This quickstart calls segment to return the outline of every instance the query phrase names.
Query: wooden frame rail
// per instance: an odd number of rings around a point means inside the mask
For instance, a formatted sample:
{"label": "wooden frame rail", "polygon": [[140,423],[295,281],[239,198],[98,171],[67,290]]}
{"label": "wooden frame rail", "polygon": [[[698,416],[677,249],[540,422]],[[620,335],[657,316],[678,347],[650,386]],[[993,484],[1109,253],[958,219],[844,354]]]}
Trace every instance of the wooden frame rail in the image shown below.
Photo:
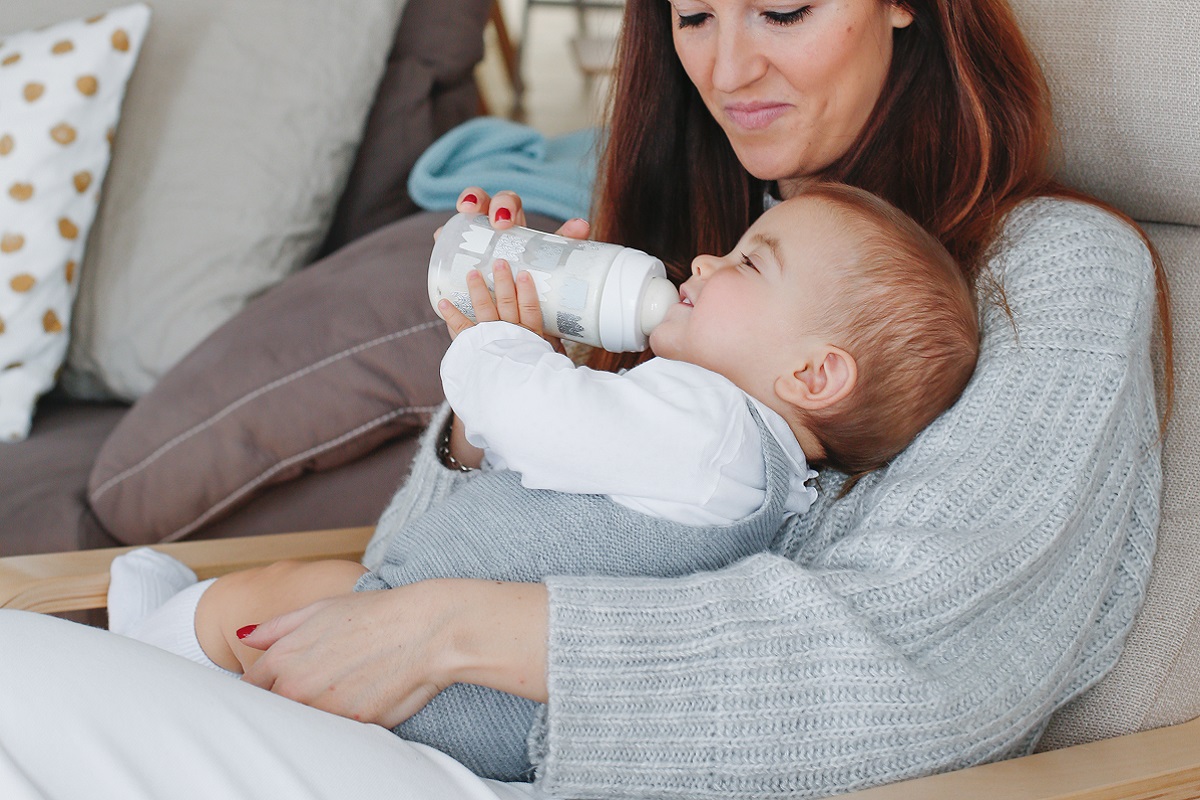
{"label": "wooden frame rail", "polygon": [[[1200,719],[1174,726],[866,790],[843,796],[857,800],[1103,800],[1195,800],[1200,797]],[[110,559],[133,548],[114,548],[101,550],[0,558],[0,607],[50,613],[105,607]],[[286,559],[360,558],[373,529],[357,528],[218,540],[185,542],[154,546],[186,562],[202,579]]]}
{"label": "wooden frame rail", "polygon": [[[61,553],[0,558],[0,608],[14,608],[46,613],[105,608],[109,569],[112,558],[136,548],[124,547]],[[233,571],[261,566],[282,560],[360,559],[374,528],[360,528],[266,535],[223,540],[181,542],[154,546],[188,564],[202,580]]]}

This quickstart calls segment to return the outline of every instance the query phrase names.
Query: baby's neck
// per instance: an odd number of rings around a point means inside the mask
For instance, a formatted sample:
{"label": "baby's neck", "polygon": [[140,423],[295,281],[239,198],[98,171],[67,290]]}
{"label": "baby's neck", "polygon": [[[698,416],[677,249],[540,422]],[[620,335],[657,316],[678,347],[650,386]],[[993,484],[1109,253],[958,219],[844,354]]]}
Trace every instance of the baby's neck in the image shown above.
{"label": "baby's neck", "polygon": [[780,398],[772,392],[764,396],[745,387],[739,387],[745,392],[781,416],[788,424],[809,463],[822,461],[826,456],[825,449],[813,430],[804,424],[801,412],[795,407]]}
{"label": "baby's neck", "polygon": [[823,446],[818,438],[811,429],[800,423],[795,419],[796,415],[794,410],[789,414],[783,414],[784,418],[788,423],[809,464],[822,462],[827,455]]}
{"label": "baby's neck", "polygon": [[826,455],[823,445],[811,428],[799,421],[796,409],[785,403],[786,408],[776,408],[774,404],[768,402],[766,406],[784,418],[790,428],[805,457],[810,464],[823,462]]}

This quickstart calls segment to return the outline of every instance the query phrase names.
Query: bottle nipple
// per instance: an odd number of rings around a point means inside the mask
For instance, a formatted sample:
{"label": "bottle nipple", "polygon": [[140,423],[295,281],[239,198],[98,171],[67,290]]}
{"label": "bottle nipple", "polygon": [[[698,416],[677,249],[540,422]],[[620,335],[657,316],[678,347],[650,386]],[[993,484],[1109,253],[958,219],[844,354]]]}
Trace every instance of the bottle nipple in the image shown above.
{"label": "bottle nipple", "polygon": [[640,312],[640,325],[642,333],[648,336],[663,320],[669,308],[679,301],[679,290],[668,278],[654,277],[649,280],[642,300]]}

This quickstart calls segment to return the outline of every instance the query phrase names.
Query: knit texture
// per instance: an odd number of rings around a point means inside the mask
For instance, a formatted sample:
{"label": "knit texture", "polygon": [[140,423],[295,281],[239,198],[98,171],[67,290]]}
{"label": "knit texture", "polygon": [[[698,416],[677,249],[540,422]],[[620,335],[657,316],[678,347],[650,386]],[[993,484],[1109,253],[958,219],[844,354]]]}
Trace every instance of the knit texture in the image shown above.
{"label": "knit texture", "polygon": [[[520,474],[507,470],[488,471],[465,483],[443,501],[390,532],[384,564],[360,578],[356,591],[382,590],[431,578],[456,577],[534,582],[552,575],[585,575],[674,577],[720,568],[767,549],[779,529],[791,488],[791,462],[752,404],[746,403],[759,429],[766,477],[766,496],[762,505],[746,518],[729,524],[699,527],[639,513],[600,495],[566,493],[522,487]],[[527,754],[527,741],[538,705],[532,701],[480,686],[457,683],[438,694],[423,710],[393,730],[402,737],[434,746],[459,760],[481,776],[508,781],[531,778],[532,767]]]}
{"label": "knit texture", "polygon": [[[1094,206],[1042,198],[1012,213],[988,269],[1003,284],[1013,319],[995,304],[981,301],[982,342],[979,366],[963,397],[886,469],[869,475],[838,501],[839,477],[826,472],[817,504],[783,530],[771,550],[719,571],[674,579],[563,577],[550,579],[549,700],[529,740],[540,788],[562,798],[785,798],[821,796],[1028,753],[1056,708],[1098,680],[1114,663],[1146,590],[1159,515],[1161,469],[1150,355],[1154,302],[1152,263],[1137,233]],[[436,483],[445,473],[427,446],[418,455],[413,475]]]}

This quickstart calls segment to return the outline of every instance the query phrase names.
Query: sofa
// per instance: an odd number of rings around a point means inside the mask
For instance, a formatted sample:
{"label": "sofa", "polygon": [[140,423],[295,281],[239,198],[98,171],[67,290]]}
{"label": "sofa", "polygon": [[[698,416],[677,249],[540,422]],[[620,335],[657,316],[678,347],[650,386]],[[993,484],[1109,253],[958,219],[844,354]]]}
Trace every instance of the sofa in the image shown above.
{"label": "sofa", "polygon": [[[1063,153],[1061,169],[1064,179],[1126,210],[1145,227],[1161,253],[1171,285],[1176,378],[1174,408],[1163,438],[1165,485],[1155,566],[1145,605],[1128,636],[1122,657],[1110,674],[1056,714],[1037,755],[855,793],[865,800],[909,798],[1191,798],[1200,796],[1200,518],[1195,486],[1200,480],[1200,56],[1192,37],[1200,25],[1200,7],[1183,0],[1147,0],[1133,16],[1100,14],[1085,0],[1013,0],[1013,5],[1045,67],[1056,106]],[[187,541],[161,545],[206,576],[282,558],[356,557],[371,535],[369,513],[346,524],[312,516],[307,524],[279,526],[276,530],[334,529],[309,532],[265,535],[225,541]],[[125,548],[0,558],[0,605],[50,612],[103,607],[109,560]],[[412,215],[359,241],[350,248],[370,248],[401,235],[427,236],[439,217]],[[333,477],[307,475],[271,492],[289,492],[304,483]],[[389,446],[400,460],[412,438],[403,434]],[[113,407],[85,411],[110,415],[109,428],[127,411]],[[65,429],[78,410],[68,405],[57,410]],[[89,441],[93,449],[105,435],[102,430]],[[411,405],[436,398],[414,395]],[[75,540],[62,550],[91,545]],[[268,503],[268,492],[253,503]]]}
{"label": "sofa", "polygon": [[[492,4],[486,0],[409,0],[396,27],[379,35],[378,83],[371,85],[356,150],[331,183],[339,191],[314,199],[318,233],[295,268],[245,287],[240,298],[219,297],[225,319],[198,340],[187,356],[159,357],[152,388],[102,387],[72,385],[75,356],[136,308],[91,309],[101,278],[88,270],[124,267],[108,254],[116,206],[151,165],[143,149],[171,138],[158,130],[143,134],[127,116],[118,129],[113,162],[88,248],[70,351],[59,385],[39,401],[27,440],[0,445],[0,556],[81,550],[179,538],[223,538],[278,531],[367,525],[376,518],[401,480],[426,410],[441,401],[436,362],[448,341],[425,301],[423,269],[439,217],[417,208],[405,186],[414,161],[436,137],[481,111],[473,70],[484,54],[483,36]],[[248,28],[255,22],[233,4],[205,4],[189,0],[159,0],[127,95],[124,114],[152,114],[149,83],[179,60],[203,61],[204,53],[181,54],[177,38],[198,25],[199,5],[217,8],[207,19],[215,28],[223,14]],[[114,0],[70,0],[61,4],[29,3],[0,19],[0,41],[10,26],[39,24],[111,7]],[[324,403],[339,404],[348,393],[365,399],[352,412],[318,426],[303,417]],[[205,142],[171,140],[160,146],[177,145],[189,159]],[[199,425],[204,429],[162,453],[162,446]],[[182,71],[164,76],[182,85],[196,78]],[[413,326],[420,331],[388,341],[378,341]],[[155,456],[150,467],[136,468],[148,454]],[[183,294],[180,304],[204,302]],[[312,16],[327,13],[314,2]]]}

